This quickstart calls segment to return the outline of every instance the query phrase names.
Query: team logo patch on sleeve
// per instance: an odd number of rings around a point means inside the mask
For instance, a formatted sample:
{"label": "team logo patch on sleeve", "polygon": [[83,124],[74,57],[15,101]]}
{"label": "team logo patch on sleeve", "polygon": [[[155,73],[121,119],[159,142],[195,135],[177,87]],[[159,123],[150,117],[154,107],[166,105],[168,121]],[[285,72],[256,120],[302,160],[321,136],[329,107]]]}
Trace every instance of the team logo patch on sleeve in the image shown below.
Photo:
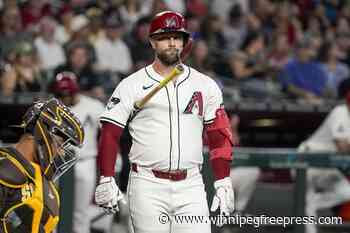
{"label": "team logo patch on sleeve", "polygon": [[193,114],[194,109],[196,109],[199,116],[203,116],[203,101],[201,92],[195,91],[197,92],[194,92],[190,100],[185,109],[184,113],[189,114]]}
{"label": "team logo patch on sleeve", "polygon": [[120,99],[116,97],[111,97],[111,98],[108,103],[107,105],[107,109],[109,110],[111,109],[120,102]]}

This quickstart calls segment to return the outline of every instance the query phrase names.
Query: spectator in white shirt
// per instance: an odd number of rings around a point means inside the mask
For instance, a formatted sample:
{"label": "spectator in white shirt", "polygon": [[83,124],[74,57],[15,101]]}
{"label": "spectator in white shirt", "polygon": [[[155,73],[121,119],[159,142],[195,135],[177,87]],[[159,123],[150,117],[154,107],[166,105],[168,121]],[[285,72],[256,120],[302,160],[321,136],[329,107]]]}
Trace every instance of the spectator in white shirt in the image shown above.
{"label": "spectator in white shirt", "polygon": [[37,49],[40,62],[40,68],[43,70],[51,70],[60,64],[65,62],[65,56],[64,51],[62,47],[59,42],[55,40],[54,34],[56,27],[56,23],[53,18],[48,17],[44,17],[40,23],[40,35],[35,39],[34,43]]}
{"label": "spectator in white shirt", "polygon": [[123,23],[118,15],[113,14],[106,18],[105,25],[105,36],[101,37],[95,41],[95,48],[97,56],[97,61],[99,69],[103,71],[107,71],[115,73],[119,73],[124,75],[128,74],[131,70],[132,66],[132,61],[129,49],[126,44],[122,39],[124,28]]}

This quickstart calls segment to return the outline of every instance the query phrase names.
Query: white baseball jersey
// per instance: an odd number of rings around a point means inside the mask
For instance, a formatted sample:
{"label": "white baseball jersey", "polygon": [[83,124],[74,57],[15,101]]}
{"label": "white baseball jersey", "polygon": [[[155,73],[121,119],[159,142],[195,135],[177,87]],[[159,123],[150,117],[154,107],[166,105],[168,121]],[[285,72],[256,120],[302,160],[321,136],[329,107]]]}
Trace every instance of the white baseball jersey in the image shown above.
{"label": "white baseball jersey", "polygon": [[110,99],[106,110],[100,118],[100,120],[112,123],[124,128],[130,118],[129,130],[133,140],[132,147],[129,155],[130,161],[138,164],[138,165],[160,170],[171,170],[191,168],[203,163],[202,150],[202,142],[203,124],[211,122],[215,117],[216,110],[221,106],[223,101],[221,91],[214,80],[189,67],[184,65],[185,71],[177,77],[176,85],[171,81],[147,102],[143,109],[133,116],[133,107],[135,102],[140,100],[164,79],[153,68],[151,64],[145,68],[141,69],[120,82]]}
{"label": "white baseball jersey", "polygon": [[315,151],[316,150],[331,151],[336,152],[336,147],[334,141],[336,139],[344,139],[349,140],[350,136],[350,113],[346,104],[342,104],[337,106],[331,111],[323,122],[321,126],[317,129],[313,135],[303,143],[305,147],[306,146],[311,150]]}
{"label": "white baseball jersey", "polygon": [[84,145],[79,149],[82,160],[89,157],[97,157],[97,139],[99,126],[99,117],[105,108],[103,104],[99,101],[87,96],[83,95],[79,95],[80,100],[77,104],[71,107],[72,112],[76,114],[78,118],[81,122],[83,126],[85,134]]}

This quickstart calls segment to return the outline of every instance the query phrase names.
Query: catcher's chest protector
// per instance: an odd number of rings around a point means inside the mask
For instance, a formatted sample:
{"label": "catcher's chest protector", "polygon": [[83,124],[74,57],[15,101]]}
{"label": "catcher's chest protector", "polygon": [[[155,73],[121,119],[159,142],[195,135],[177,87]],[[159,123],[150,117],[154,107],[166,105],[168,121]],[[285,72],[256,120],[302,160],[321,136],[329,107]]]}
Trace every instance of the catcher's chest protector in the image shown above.
{"label": "catcher's chest protector", "polygon": [[59,220],[59,196],[57,191],[53,182],[48,180],[43,176],[39,165],[26,161],[15,149],[9,148],[0,148],[0,186],[1,190],[0,205],[0,220],[1,218],[0,232],[11,233],[49,233],[53,231]]}

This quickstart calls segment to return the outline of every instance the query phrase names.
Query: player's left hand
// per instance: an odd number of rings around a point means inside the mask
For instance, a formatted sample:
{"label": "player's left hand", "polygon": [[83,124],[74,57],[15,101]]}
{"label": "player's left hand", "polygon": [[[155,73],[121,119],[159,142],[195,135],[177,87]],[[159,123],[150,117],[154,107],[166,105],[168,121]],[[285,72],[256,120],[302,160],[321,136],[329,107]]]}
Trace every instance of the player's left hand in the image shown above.
{"label": "player's left hand", "polygon": [[220,212],[220,216],[221,215],[229,216],[234,210],[235,206],[234,197],[234,193],[231,180],[230,177],[226,177],[226,178],[218,180],[214,182],[214,186],[216,191],[215,195],[213,199],[211,207],[211,211],[215,211],[219,208]]}

